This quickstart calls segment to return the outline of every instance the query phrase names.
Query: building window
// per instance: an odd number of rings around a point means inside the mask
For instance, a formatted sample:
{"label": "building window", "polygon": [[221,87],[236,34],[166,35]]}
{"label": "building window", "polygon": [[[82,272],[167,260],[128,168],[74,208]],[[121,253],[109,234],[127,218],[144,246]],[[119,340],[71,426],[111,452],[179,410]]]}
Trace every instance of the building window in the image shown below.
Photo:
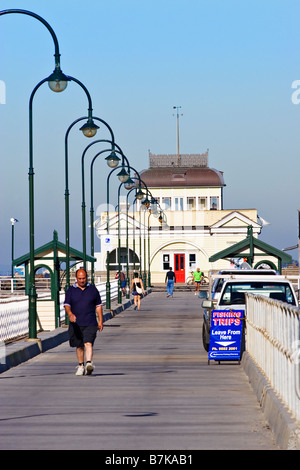
{"label": "building window", "polygon": [[162,208],[165,210],[171,209],[171,197],[162,197]]}
{"label": "building window", "polygon": [[205,197],[198,197],[198,210],[206,210],[207,208],[207,198]]}
{"label": "building window", "polygon": [[187,210],[195,210],[196,208],[196,198],[194,197],[187,197]]}
{"label": "building window", "polygon": [[196,254],[194,253],[190,253],[189,256],[189,266],[190,270],[194,270],[196,267]]}
{"label": "building window", "polygon": [[183,198],[181,198],[175,197],[175,211],[183,211]]}
{"label": "building window", "polygon": [[219,206],[219,197],[210,197],[210,210],[218,210]]}
{"label": "building window", "polygon": [[168,270],[170,266],[169,261],[170,263],[170,255],[168,254],[163,254],[163,270]]}

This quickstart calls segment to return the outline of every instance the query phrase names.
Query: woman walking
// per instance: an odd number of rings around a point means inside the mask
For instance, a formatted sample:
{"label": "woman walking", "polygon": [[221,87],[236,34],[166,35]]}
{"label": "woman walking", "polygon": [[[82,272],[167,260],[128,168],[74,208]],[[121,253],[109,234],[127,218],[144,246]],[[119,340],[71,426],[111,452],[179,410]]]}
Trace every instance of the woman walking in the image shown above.
{"label": "woman walking", "polygon": [[145,293],[142,280],[139,276],[138,273],[134,273],[134,277],[132,281],[131,287],[132,291],[132,295],[134,296],[134,306],[135,304],[134,310],[138,309],[139,310],[140,310],[141,296]]}

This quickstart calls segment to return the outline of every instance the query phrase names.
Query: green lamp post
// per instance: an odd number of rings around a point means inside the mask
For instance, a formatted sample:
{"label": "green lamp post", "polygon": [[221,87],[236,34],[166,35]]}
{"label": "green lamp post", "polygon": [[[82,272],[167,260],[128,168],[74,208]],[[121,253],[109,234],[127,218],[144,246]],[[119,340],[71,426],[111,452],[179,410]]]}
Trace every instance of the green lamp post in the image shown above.
{"label": "green lamp post", "polygon": [[[114,147],[114,134],[110,126],[104,120],[97,117],[92,118],[92,103],[90,95],[85,86],[78,81],[86,93],[89,102],[88,117],[81,117],[72,122],[68,128],[65,135],[65,228],[66,250],[66,284],[65,289],[67,290],[70,284],[70,225],[69,202],[70,197],[69,186],[69,182],[68,159],[69,161],[68,152],[68,141],[70,132],[75,125],[81,121],[87,119],[87,121],[80,129],[86,137],[93,137],[96,133],[99,127],[95,125],[93,119],[103,124],[108,130],[110,134],[111,140],[107,141],[111,143],[112,147],[112,154]],[[86,151],[94,144],[99,141],[95,141],[88,145],[85,150]],[[68,323],[68,316],[66,315],[65,321]]]}
{"label": "green lamp post", "polygon": [[29,190],[29,240],[30,262],[29,289],[29,339],[36,339],[37,335],[37,318],[36,303],[37,297],[35,285],[34,256],[34,179],[33,156],[33,132],[32,115],[33,99],[36,92],[42,84],[48,81],[49,86],[52,91],[59,92],[65,90],[69,79],[61,70],[60,65],[60,57],[58,41],[54,31],[47,21],[46,21],[40,16],[30,11],[17,9],[1,10],[0,12],[0,16],[7,14],[24,14],[33,17],[45,25],[51,35],[54,42],[55,52],[55,68],[52,74],[39,82],[33,90],[30,97],[29,104]]}

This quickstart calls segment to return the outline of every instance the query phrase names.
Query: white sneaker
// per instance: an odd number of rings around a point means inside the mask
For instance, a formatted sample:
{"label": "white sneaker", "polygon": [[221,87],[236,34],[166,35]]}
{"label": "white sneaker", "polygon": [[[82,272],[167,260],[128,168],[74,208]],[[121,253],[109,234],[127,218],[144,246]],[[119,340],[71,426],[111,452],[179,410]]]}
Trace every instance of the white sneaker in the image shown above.
{"label": "white sneaker", "polygon": [[79,376],[83,376],[85,374],[85,370],[84,365],[78,365],[77,368],[76,374],[74,375]]}
{"label": "white sneaker", "polygon": [[86,375],[91,375],[94,369],[94,366],[92,362],[88,362],[86,365],[85,371],[86,373]]}

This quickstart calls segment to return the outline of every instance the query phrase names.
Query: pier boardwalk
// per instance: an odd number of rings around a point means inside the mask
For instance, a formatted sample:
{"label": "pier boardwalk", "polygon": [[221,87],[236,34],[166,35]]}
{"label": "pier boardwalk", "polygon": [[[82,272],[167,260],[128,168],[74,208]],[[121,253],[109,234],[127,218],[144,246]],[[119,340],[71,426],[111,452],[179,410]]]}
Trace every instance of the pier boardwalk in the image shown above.
{"label": "pier boardwalk", "polygon": [[92,376],[75,377],[76,353],[66,342],[0,374],[0,449],[102,450],[102,457],[112,451],[128,451],[157,450],[161,455],[170,450],[187,454],[189,449],[224,450],[278,450],[272,432],[265,423],[264,418],[242,366],[235,363],[219,364],[213,361],[208,366],[207,355],[201,342],[202,319],[201,300],[191,292],[179,292],[175,290],[174,298],[166,298],[166,292],[154,292],[143,298],[141,311],[135,311],[132,306],[105,322],[103,331],[96,340],[94,360],[96,368]]}

